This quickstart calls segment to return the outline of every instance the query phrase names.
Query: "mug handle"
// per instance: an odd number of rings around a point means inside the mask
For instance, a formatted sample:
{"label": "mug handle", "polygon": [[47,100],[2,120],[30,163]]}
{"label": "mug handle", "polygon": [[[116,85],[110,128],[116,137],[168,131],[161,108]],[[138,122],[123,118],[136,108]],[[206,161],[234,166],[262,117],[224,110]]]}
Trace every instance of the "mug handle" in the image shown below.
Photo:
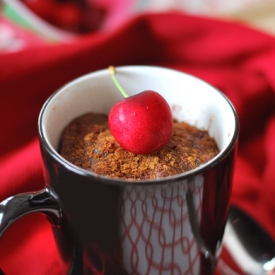
{"label": "mug handle", "polygon": [[61,204],[57,196],[50,188],[51,187],[47,187],[37,192],[23,193],[9,197],[0,203],[0,239],[8,227],[14,222],[20,218],[28,214],[38,212],[46,215],[50,222],[54,225],[58,227],[62,226],[63,214]]}

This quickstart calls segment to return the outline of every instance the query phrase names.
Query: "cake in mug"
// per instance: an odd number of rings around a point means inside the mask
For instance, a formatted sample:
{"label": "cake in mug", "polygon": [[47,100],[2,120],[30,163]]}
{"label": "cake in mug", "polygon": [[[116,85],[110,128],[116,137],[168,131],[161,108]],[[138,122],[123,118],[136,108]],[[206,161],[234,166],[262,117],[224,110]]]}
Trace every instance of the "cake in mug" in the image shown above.
{"label": "cake in mug", "polygon": [[184,122],[180,122],[174,121],[172,135],[169,142],[163,148],[152,154],[142,155],[132,153],[122,148],[113,137],[108,126],[108,116],[100,114],[89,113],[76,118],[64,128],[60,141],[60,153],[66,160],[79,167],[107,177],[138,180],[152,180],[167,177],[186,172],[197,167],[209,161],[219,153],[217,145],[214,139],[210,137],[207,131],[199,129]]}

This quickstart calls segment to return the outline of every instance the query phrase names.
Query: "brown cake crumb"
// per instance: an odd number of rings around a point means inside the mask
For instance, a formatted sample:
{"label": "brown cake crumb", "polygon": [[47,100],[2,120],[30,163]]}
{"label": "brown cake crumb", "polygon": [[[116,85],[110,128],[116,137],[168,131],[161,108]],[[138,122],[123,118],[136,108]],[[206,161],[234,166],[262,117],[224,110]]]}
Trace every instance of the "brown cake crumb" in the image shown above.
{"label": "brown cake crumb", "polygon": [[75,165],[93,172],[100,175],[117,178],[146,180],[166,177],[188,171],[197,167],[208,161],[219,153],[215,140],[208,135],[207,131],[200,130],[183,122],[174,122],[173,134],[168,144],[163,148],[155,153],[147,155],[139,155],[129,152],[121,147],[115,140],[108,129],[107,116],[99,114],[93,114],[89,113],[73,120],[63,131],[60,144],[60,152],[63,157]]}

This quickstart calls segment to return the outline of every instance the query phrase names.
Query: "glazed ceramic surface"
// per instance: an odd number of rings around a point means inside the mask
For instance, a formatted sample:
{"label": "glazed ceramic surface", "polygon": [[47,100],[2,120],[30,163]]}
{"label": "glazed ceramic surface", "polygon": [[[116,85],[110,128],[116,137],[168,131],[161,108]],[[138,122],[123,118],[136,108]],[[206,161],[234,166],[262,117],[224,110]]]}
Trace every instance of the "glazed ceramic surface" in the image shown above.
{"label": "glazed ceramic surface", "polygon": [[208,131],[217,142],[220,152],[217,156],[207,163],[191,171],[167,178],[148,181],[137,181],[114,179],[98,175],[74,166],[59,155],[58,150],[60,135],[65,126],[73,119],[88,112],[103,113],[107,114],[114,103],[123,97],[114,85],[107,69],[86,75],[69,83],[58,91],[45,103],[39,118],[39,131],[42,155],[44,162],[46,189],[41,191],[55,206],[56,212],[45,211],[50,217],[54,225],[53,229],[60,252],[61,259],[69,266],[71,274],[160,274],[199,275],[212,274],[216,263],[227,217],[238,134],[238,120],[234,108],[224,95],[208,84],[190,75],[176,71],[159,67],[143,66],[117,67],[117,78],[129,95],[135,94],[145,90],[154,90],[160,93],[170,105],[174,116],[177,120],[186,122]]}

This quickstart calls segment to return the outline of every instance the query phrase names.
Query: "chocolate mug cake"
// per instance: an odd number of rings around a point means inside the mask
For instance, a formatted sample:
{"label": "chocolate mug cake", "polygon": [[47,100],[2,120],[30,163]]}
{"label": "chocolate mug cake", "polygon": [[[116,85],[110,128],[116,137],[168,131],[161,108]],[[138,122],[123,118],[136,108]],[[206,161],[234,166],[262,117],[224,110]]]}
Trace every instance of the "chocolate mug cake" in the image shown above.
{"label": "chocolate mug cake", "polygon": [[114,66],[109,66],[109,73],[115,85],[124,97],[113,105],[108,116],[103,114],[89,113],[76,118],[66,127],[61,136],[60,153],[65,159],[79,167],[103,176],[135,180],[152,180],[171,176],[189,171],[212,159],[219,152],[215,140],[209,136],[207,132],[183,122],[178,122],[173,118],[171,108],[163,96],[155,91],[145,90],[130,97],[121,85],[115,76],[116,70]]}
{"label": "chocolate mug cake", "polygon": [[[107,70],[96,71],[78,78],[62,87],[45,102],[39,116],[38,126],[46,187],[39,191],[14,195],[0,203],[0,237],[13,222],[24,215],[35,212],[46,214],[53,225],[53,236],[58,251],[57,260],[64,268],[63,274],[157,274],[168,275],[176,273],[182,275],[197,275],[214,274],[214,268],[218,258],[229,207],[239,128],[237,115],[230,101],[220,92],[210,85],[191,75],[165,68],[149,66],[127,66],[117,68],[119,79],[130,95],[135,95],[148,88],[161,94],[171,107],[174,122],[173,133],[168,142],[158,151],[145,155],[130,153],[118,146],[107,128],[107,116],[114,105],[122,96],[116,92]],[[79,168],[76,164],[87,166],[92,164],[93,172]],[[65,155],[73,156],[76,165],[65,159]],[[209,152],[203,157],[200,150],[205,145]],[[97,168],[110,174],[102,177]],[[212,140],[204,132],[197,129],[206,129]],[[82,136],[75,144],[74,140],[78,135]],[[93,122],[88,128],[85,120]],[[77,131],[79,120],[84,120]],[[207,144],[211,144],[215,150],[209,149]],[[136,180],[141,174],[145,178]],[[182,173],[177,169],[187,169]],[[209,160],[211,151],[214,157]],[[73,153],[66,150],[74,149]]]}
{"label": "chocolate mug cake", "polygon": [[79,167],[93,172],[100,175],[117,178],[148,180],[162,178],[185,172],[195,168],[205,163],[219,153],[215,140],[211,138],[206,130],[201,130],[184,122],[180,122],[174,121],[172,137],[166,146],[155,153],[144,155],[140,155],[132,153],[122,148],[116,141],[110,132],[108,125],[108,119],[106,115],[100,114],[88,113],[73,120],[64,130],[61,137],[60,148],[60,154],[68,161]]}

